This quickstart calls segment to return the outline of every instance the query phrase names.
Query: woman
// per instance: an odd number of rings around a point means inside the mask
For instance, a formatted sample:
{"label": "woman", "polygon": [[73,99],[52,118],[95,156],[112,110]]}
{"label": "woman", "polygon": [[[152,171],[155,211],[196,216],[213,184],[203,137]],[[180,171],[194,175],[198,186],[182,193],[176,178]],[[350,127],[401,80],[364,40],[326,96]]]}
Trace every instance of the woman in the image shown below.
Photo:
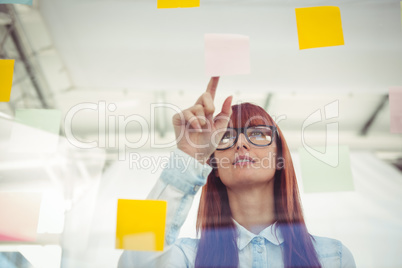
{"label": "woman", "polygon": [[[168,201],[168,208],[165,239],[165,249],[162,253],[125,251],[119,261],[119,267],[319,267],[355,267],[353,256],[341,242],[333,239],[312,236],[308,233],[304,222],[296,178],[289,150],[280,130],[270,116],[260,107],[247,103],[231,106],[232,97],[227,97],[220,113],[213,119],[214,107],[213,102],[219,78],[212,77],[206,92],[197,100],[195,105],[172,118],[177,140],[176,156],[187,162],[173,161],[173,157],[150,194],[148,199],[162,199]],[[197,219],[197,231],[201,231],[200,239],[176,239],[189,210],[195,193],[204,183]]]}

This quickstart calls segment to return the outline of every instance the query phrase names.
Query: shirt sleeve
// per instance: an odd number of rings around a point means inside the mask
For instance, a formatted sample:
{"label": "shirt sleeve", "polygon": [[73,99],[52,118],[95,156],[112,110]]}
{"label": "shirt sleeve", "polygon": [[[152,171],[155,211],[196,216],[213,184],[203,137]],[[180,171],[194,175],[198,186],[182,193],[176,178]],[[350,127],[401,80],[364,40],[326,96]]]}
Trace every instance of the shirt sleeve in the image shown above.
{"label": "shirt sleeve", "polygon": [[[118,268],[135,267],[168,267],[170,262],[174,259],[174,263],[176,267],[187,267],[187,261],[183,252],[177,249],[177,245],[174,245],[177,239],[180,230],[189,212],[195,195],[198,191],[206,182],[207,177],[212,169],[208,164],[203,165],[194,158],[178,149],[172,152],[168,163],[147,198],[153,200],[163,200],[167,201],[167,211],[165,231],[165,236],[164,251],[160,252],[124,251],[119,260]],[[174,250],[174,258],[169,258]]]}
{"label": "shirt sleeve", "polygon": [[342,244],[341,257],[341,267],[344,268],[355,268],[356,266],[354,258],[351,252],[346,246]]}

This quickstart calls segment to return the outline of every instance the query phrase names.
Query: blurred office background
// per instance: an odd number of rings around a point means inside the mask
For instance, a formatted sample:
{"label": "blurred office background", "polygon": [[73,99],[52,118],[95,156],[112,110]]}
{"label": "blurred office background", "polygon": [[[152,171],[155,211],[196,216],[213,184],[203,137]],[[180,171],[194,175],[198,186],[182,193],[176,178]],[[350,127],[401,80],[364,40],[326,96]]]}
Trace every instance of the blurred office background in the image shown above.
{"label": "blurred office background", "polygon": [[[358,267],[402,267],[401,249],[402,231],[402,134],[390,133],[389,87],[402,86],[402,44],[400,0],[279,1],[273,0],[225,1],[202,0],[200,8],[159,10],[155,1],[34,0],[33,6],[0,4],[0,58],[16,60],[10,102],[0,102],[0,190],[4,192],[34,192],[42,194],[36,238],[31,241],[0,241],[0,264],[18,267],[115,267],[122,251],[114,249],[117,198],[144,199],[161,172],[161,165],[152,164],[152,159],[163,162],[175,146],[171,118],[176,111],[191,106],[204,91],[208,81],[204,68],[204,33],[230,33],[250,36],[251,58],[251,75],[222,76],[214,103],[218,111],[227,95],[234,95],[234,103],[251,102],[262,106],[276,119],[284,134],[292,153],[301,191],[307,225],[312,234],[340,239],[353,253]],[[325,146],[327,131],[326,124],[339,123],[339,144],[349,146],[354,191],[304,193],[298,151],[303,139],[310,146]],[[57,150],[51,153],[32,150],[9,153],[17,109],[56,109],[62,113]],[[340,6],[345,46],[299,50],[294,8],[324,5]],[[340,115],[326,121],[324,111],[322,120],[303,129],[303,124],[309,116],[335,102]],[[195,203],[180,236],[195,236],[195,217],[197,207]],[[127,118],[124,128],[112,127],[120,118]],[[89,146],[94,140],[98,146]]]}

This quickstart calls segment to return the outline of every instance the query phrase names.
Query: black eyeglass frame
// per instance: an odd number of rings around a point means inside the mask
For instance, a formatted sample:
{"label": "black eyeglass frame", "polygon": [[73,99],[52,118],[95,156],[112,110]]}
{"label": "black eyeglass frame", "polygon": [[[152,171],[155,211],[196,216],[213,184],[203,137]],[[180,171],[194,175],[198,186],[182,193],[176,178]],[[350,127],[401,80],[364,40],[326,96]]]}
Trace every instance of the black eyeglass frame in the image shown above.
{"label": "black eyeglass frame", "polygon": [[[269,125],[255,125],[257,126],[252,126],[239,128],[235,128],[227,127],[227,129],[231,129],[236,130],[237,135],[235,140],[232,145],[228,147],[223,149],[217,148],[215,149],[221,151],[226,150],[231,148],[236,144],[241,133],[243,133],[247,141],[251,144],[255,146],[262,147],[270,146],[276,137],[277,137],[279,141],[279,133],[276,127],[277,126]],[[248,128],[253,128],[256,127],[267,127],[271,129],[272,133],[272,139],[270,143],[266,145],[262,145],[254,144],[254,143],[250,141],[249,137],[247,136],[247,132],[246,132]]]}

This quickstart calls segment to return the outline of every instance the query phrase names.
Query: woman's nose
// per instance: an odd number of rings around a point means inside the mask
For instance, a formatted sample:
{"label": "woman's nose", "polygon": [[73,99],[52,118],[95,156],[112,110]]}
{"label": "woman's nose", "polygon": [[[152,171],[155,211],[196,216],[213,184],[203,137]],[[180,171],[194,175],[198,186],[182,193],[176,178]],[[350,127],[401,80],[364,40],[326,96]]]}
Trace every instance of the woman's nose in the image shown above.
{"label": "woman's nose", "polygon": [[239,150],[242,146],[245,149],[249,149],[249,145],[247,140],[244,134],[242,133],[241,133],[238,138],[236,145],[236,149]]}

